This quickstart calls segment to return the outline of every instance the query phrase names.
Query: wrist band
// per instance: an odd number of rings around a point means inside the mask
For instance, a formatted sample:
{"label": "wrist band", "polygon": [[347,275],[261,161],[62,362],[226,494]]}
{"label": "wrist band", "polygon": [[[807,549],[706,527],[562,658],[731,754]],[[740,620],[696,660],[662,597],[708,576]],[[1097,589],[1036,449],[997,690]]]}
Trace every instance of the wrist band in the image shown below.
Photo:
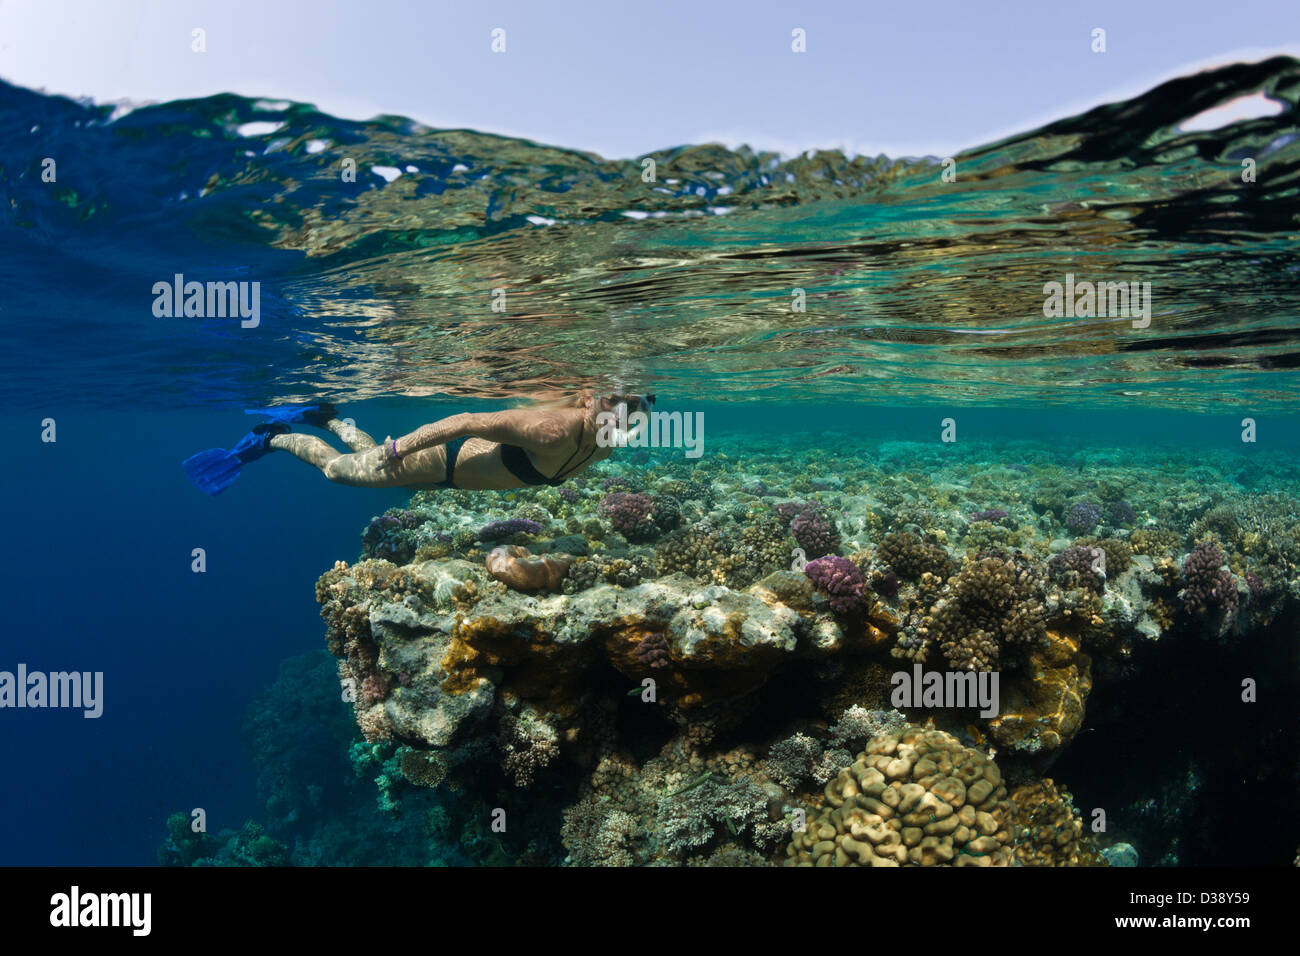
{"label": "wrist band", "polygon": [[392,443],[392,457],[396,460],[400,461],[402,457],[399,453],[397,447],[397,440],[393,438]]}

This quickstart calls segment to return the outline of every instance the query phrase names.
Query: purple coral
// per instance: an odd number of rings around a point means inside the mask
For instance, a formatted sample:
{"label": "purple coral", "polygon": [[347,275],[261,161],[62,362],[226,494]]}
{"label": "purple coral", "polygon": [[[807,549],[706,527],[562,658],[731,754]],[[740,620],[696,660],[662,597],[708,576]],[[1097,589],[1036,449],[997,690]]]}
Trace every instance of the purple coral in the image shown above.
{"label": "purple coral", "polygon": [[997,522],[1009,516],[1008,511],[998,508],[975,511],[969,515],[970,521],[974,522],[978,521],[993,522]]}
{"label": "purple coral", "polygon": [[897,574],[892,571],[888,571],[873,584],[873,590],[883,597],[891,599],[896,598],[899,592],[901,582]]}
{"label": "purple coral", "polygon": [[836,552],[840,547],[841,539],[833,520],[820,505],[810,502],[783,502],[775,506],[775,513],[786,525],[807,558],[817,558]]}
{"label": "purple coral", "polygon": [[1118,500],[1110,504],[1108,508],[1108,522],[1117,527],[1129,527],[1136,521],[1136,512],[1130,503],[1124,500]]}
{"label": "purple coral", "polygon": [[1066,527],[1076,534],[1085,534],[1092,531],[1100,522],[1102,517],[1101,509],[1097,504],[1085,501],[1077,503],[1070,507],[1065,514],[1064,523]]}
{"label": "purple coral", "polygon": [[1077,586],[1101,593],[1105,587],[1106,575],[1101,569],[1104,565],[1104,553],[1101,549],[1080,545],[1075,545],[1065,549],[1050,559],[1048,563],[1052,578],[1070,587]]}
{"label": "purple coral", "polygon": [[1257,599],[1265,595],[1267,591],[1267,587],[1259,576],[1254,571],[1247,571],[1245,575],[1246,583],[1252,597]]}
{"label": "purple coral", "polygon": [[575,488],[567,486],[563,486],[558,489],[559,498],[564,501],[571,504],[577,502],[580,497],[579,493]]}
{"label": "purple coral", "polygon": [[651,668],[658,669],[669,665],[669,650],[664,634],[657,632],[648,635],[641,640],[634,650],[634,654],[640,663]]}
{"label": "purple coral", "polygon": [[614,492],[602,498],[597,508],[598,513],[609,521],[611,527],[630,541],[651,539],[661,532],[676,526],[680,519],[680,514],[675,501],[667,497],[635,492]]}
{"label": "purple coral", "polygon": [[833,521],[823,511],[810,509],[799,514],[791,521],[790,532],[808,557],[817,558],[830,554],[838,550],[841,539]]}
{"label": "purple coral", "polygon": [[517,534],[536,534],[542,531],[542,527],[538,522],[523,518],[514,518],[491,522],[478,531],[478,538],[483,541],[496,541],[505,539]]}
{"label": "purple coral", "polygon": [[1193,615],[1204,616],[1216,611],[1231,613],[1237,609],[1238,599],[1236,582],[1230,571],[1222,566],[1227,562],[1223,553],[1212,541],[1207,540],[1198,543],[1184,561],[1182,571],[1185,584],[1183,599],[1186,610]]}
{"label": "purple coral", "polygon": [[832,555],[818,558],[807,563],[804,568],[804,572],[814,585],[828,594],[832,609],[837,613],[845,615],[857,612],[864,606],[863,593],[864,580],[861,570],[850,559]]}
{"label": "purple coral", "polygon": [[390,690],[390,682],[382,672],[376,671],[363,679],[360,689],[360,697],[365,704],[370,705],[381,702],[389,696]]}
{"label": "purple coral", "polygon": [[790,501],[776,504],[773,509],[777,515],[787,527],[788,527],[793,518],[805,510],[814,507],[813,503]]}
{"label": "purple coral", "polygon": [[366,556],[390,560],[402,565],[410,560],[415,550],[415,542],[410,532],[420,527],[426,519],[415,512],[405,509],[393,509],[373,519],[364,530],[362,537],[363,552]]}

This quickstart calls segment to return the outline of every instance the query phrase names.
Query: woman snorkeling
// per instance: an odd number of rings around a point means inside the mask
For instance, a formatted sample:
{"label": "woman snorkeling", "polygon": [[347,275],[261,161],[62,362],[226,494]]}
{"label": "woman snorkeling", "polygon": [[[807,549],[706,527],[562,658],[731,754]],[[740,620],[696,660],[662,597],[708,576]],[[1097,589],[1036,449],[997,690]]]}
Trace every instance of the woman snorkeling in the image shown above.
{"label": "woman snorkeling", "polygon": [[[614,395],[598,399],[590,390],[563,404],[481,413],[461,413],[433,422],[397,439],[387,438],[381,443],[337,417],[334,405],[284,406],[247,411],[271,419],[255,427],[231,449],[208,449],[182,463],[193,484],[213,496],[228,488],[244,465],[274,451],[286,451],[320,470],[331,482],[360,487],[459,488],[473,490],[501,490],[536,485],[558,485],[611,454],[612,448],[634,437],[635,430],[613,435],[614,441],[597,441],[606,413],[626,422],[626,415],[652,405],[655,396]],[[347,445],[351,452],[341,452],[320,437],[291,432],[291,424],[304,424],[330,431]]]}

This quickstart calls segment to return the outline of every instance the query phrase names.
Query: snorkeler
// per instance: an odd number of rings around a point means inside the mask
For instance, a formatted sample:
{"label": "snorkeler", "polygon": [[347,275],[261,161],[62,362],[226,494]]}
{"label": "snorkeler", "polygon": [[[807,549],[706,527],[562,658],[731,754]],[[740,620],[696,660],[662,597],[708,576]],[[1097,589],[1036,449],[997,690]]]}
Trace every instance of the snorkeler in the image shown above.
{"label": "snorkeler", "polygon": [[[286,406],[246,411],[271,420],[256,426],[231,449],[210,449],[196,454],[182,464],[195,486],[212,495],[223,492],[237,477],[243,465],[274,451],[286,451],[319,469],[331,481],[344,485],[378,488],[398,486],[416,488],[446,487],[474,490],[501,490],[536,485],[558,485],[596,462],[608,458],[614,445],[624,444],[631,434],[616,434],[613,441],[597,441],[602,413],[618,416],[620,404],[627,407],[620,418],[654,402],[654,396],[613,395],[601,398],[586,390],[568,403],[484,413],[459,413],[424,426],[403,437],[377,443],[369,435],[338,419],[333,404]],[[290,424],[304,424],[329,430],[352,450],[345,454],[317,436],[292,433]]]}

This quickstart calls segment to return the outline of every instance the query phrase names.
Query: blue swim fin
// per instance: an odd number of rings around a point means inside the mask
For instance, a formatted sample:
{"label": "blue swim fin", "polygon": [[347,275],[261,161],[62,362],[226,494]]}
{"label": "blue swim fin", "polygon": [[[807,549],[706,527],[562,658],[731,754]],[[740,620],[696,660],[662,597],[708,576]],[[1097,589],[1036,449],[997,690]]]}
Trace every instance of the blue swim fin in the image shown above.
{"label": "blue swim fin", "polygon": [[306,424],[321,428],[338,413],[336,408],[331,402],[312,405],[287,405],[256,409],[246,409],[244,414],[257,415],[278,422],[289,424]]}
{"label": "blue swim fin", "polygon": [[269,442],[274,435],[286,433],[290,430],[288,426],[280,423],[260,424],[246,435],[230,450],[215,448],[200,452],[187,459],[182,463],[188,477],[197,488],[211,495],[217,495],[230,486],[239,475],[243,465],[262,457],[270,451]]}

